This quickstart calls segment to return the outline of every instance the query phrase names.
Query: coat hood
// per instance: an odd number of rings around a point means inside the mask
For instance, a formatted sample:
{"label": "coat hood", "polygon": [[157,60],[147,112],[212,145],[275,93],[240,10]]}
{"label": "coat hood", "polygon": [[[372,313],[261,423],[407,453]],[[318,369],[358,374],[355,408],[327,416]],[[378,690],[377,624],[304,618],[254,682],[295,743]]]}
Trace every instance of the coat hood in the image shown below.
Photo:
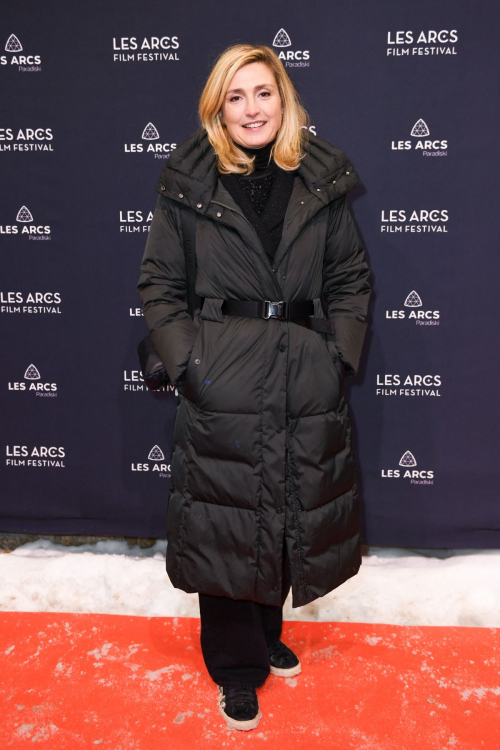
{"label": "coat hood", "polygon": [[[160,176],[156,189],[160,194],[189,205],[198,212],[204,214],[218,185],[218,176],[215,151],[209,140],[206,129],[201,128],[180,144],[172,153]],[[362,183],[344,152],[323,139],[309,132],[304,144],[306,155],[299,165],[297,173],[308,190],[326,205]]]}

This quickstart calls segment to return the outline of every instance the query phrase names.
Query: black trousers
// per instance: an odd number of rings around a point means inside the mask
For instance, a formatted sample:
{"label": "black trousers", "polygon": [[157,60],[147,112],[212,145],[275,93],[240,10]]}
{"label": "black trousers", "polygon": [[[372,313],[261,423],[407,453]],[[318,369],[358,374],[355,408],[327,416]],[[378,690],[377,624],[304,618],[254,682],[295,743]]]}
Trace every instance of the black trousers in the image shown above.
{"label": "black trousers", "polygon": [[291,586],[290,567],[284,539],[283,541],[283,586],[280,606],[267,605],[250,600],[237,600],[222,596],[216,596],[199,593],[199,599],[201,623],[201,647],[205,663],[210,676],[218,685],[229,686],[247,686],[258,687],[262,685],[269,674],[270,669],[267,645],[280,638],[283,618],[283,606]]}

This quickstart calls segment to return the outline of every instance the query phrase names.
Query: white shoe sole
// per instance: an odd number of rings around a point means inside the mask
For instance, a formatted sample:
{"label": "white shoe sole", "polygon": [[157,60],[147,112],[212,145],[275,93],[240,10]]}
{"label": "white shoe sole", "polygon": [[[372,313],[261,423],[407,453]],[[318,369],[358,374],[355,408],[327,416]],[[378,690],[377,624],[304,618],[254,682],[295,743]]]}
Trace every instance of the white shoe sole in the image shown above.
{"label": "white shoe sole", "polygon": [[277,668],[270,665],[270,673],[278,676],[287,677],[291,677],[296,675],[301,672],[301,664],[299,660],[299,663],[294,667],[286,669]]}
{"label": "white shoe sole", "polygon": [[259,723],[262,716],[261,712],[259,707],[257,715],[253,719],[244,721],[238,721],[227,715],[222,707],[219,702],[218,707],[219,711],[225,720],[229,728],[234,729],[246,731],[256,728]]}

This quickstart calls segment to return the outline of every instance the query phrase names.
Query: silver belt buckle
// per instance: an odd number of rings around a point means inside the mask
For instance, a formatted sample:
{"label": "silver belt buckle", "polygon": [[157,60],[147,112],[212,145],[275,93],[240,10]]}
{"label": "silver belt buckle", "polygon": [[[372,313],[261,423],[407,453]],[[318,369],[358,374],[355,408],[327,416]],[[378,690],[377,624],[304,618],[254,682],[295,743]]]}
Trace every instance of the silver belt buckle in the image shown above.
{"label": "silver belt buckle", "polygon": [[271,317],[278,318],[282,318],[283,310],[283,300],[279,301],[272,301],[264,300],[267,306],[267,310],[263,317],[268,320]]}

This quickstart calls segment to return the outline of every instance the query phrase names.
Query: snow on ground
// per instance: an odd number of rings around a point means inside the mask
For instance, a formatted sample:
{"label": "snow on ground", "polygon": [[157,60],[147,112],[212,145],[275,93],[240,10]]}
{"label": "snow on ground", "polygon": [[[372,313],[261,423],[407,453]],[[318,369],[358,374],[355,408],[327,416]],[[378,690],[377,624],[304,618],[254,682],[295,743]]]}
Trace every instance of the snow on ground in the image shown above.
{"label": "snow on ground", "polygon": [[[327,595],[305,606],[291,609],[291,592],[285,603],[284,620],[345,621],[402,625],[432,625],[500,627],[500,550],[431,550],[370,547],[358,574]],[[40,539],[21,546],[9,553],[0,555],[0,610],[104,613],[126,615],[199,617],[198,596],[173,588],[165,569],[166,541],[159,540],[148,550],[128,546],[126,541],[106,540],[95,544],[70,547]]]}

